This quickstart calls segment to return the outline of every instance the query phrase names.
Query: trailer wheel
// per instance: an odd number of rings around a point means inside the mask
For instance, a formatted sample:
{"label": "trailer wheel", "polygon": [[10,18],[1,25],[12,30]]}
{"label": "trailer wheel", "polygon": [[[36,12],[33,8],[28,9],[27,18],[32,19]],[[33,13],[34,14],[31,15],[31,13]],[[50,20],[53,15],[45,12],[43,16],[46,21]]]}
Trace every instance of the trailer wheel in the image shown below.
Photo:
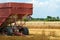
{"label": "trailer wheel", "polygon": [[25,35],[29,35],[29,31],[27,27],[23,27],[22,33]]}
{"label": "trailer wheel", "polygon": [[12,28],[11,27],[7,27],[6,29],[7,31],[7,35],[12,35],[13,33]]}

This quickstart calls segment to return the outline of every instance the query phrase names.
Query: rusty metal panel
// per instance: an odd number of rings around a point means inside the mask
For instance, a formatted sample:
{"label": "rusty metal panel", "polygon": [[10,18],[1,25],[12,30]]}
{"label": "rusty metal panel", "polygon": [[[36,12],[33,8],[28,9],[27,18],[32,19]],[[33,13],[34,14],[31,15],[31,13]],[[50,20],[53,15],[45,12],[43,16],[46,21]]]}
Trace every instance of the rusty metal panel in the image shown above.
{"label": "rusty metal panel", "polygon": [[[7,8],[9,10],[10,7],[11,11],[8,12],[10,12],[14,14],[15,13],[20,14],[24,14],[29,13],[27,14],[32,14],[32,10],[30,9],[34,9],[33,8],[32,4],[24,3],[1,3],[0,6],[0,10],[6,10],[7,12]],[[5,13],[5,12],[4,11],[4,13]]]}
{"label": "rusty metal panel", "polygon": [[30,15],[34,12],[33,11],[32,12],[33,8],[32,4],[26,3],[15,3],[12,2],[8,3],[0,3],[0,25],[10,16],[8,15],[17,14],[21,15],[20,17],[22,18],[22,14],[23,15],[27,15],[26,14]]}

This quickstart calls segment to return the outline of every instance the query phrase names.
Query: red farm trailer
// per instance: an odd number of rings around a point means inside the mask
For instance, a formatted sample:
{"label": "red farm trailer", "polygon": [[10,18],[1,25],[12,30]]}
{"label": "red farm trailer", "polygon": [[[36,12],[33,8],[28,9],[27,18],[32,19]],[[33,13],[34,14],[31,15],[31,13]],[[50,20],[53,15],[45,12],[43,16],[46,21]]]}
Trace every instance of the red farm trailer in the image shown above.
{"label": "red farm trailer", "polygon": [[[20,35],[21,33],[24,34],[28,35],[29,33],[28,34],[28,29],[25,27],[23,27],[19,26],[18,28],[20,28],[19,30],[20,34],[16,31],[13,31],[16,30],[17,28],[16,26],[16,21],[20,20],[21,21],[25,15],[26,17],[26,18],[31,15],[32,15],[33,11],[32,12],[33,8],[33,5],[30,3],[17,3],[13,2],[9,2],[7,3],[0,3],[0,34],[5,34],[10,35],[15,34],[13,35],[17,34],[15,35]],[[14,24],[15,27],[13,27],[10,25],[9,27],[8,24],[11,24],[11,23],[15,23],[15,26]],[[16,28],[16,29],[13,29],[15,28]],[[11,31],[12,29],[12,33]],[[21,31],[22,32],[20,32],[20,31]],[[16,33],[14,33],[14,32],[15,32]]]}

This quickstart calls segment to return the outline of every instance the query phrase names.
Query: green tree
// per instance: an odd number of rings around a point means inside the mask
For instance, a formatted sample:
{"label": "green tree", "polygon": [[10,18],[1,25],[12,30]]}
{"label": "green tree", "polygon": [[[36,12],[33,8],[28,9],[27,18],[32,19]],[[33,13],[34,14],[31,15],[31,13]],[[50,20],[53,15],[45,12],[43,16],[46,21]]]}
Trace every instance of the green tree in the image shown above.
{"label": "green tree", "polygon": [[57,18],[56,18],[58,22],[60,19],[57,15]]}
{"label": "green tree", "polygon": [[52,17],[51,16],[46,16],[48,17],[44,19],[47,21],[51,21]]}

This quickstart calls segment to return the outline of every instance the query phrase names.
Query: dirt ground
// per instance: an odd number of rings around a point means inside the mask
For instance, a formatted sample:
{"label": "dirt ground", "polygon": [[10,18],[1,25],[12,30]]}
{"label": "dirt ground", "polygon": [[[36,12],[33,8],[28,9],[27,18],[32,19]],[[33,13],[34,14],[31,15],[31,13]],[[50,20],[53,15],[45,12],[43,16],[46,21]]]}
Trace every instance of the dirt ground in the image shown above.
{"label": "dirt ground", "polygon": [[0,36],[0,40],[60,40],[60,37],[55,37],[51,36],[39,35],[30,35],[26,36]]}

